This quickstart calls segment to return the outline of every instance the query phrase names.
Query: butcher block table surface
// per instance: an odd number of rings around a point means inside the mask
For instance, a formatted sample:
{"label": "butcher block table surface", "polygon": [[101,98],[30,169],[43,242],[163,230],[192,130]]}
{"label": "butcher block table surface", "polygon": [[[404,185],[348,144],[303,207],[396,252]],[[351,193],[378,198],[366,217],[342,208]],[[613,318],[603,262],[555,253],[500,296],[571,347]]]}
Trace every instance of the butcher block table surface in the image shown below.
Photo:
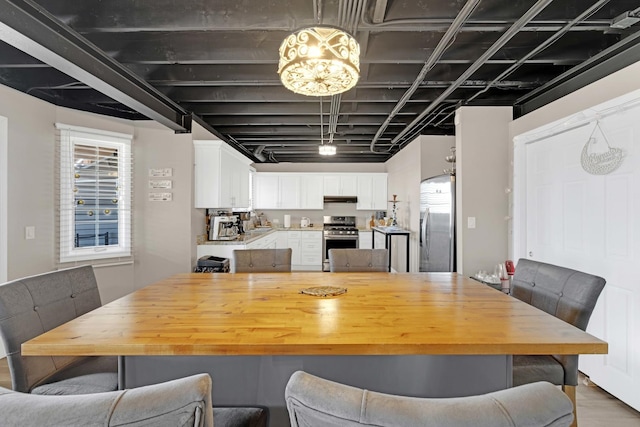
{"label": "butcher block table surface", "polygon": [[[518,300],[461,275],[445,273],[332,273],[295,272],[254,274],[197,273],[176,275],[134,292],[29,341],[22,345],[23,355],[112,355],[125,356],[148,355],[423,355],[574,354],[607,353],[607,343]],[[346,287],[348,292],[337,296],[320,297],[301,294],[299,290],[314,286]]]}

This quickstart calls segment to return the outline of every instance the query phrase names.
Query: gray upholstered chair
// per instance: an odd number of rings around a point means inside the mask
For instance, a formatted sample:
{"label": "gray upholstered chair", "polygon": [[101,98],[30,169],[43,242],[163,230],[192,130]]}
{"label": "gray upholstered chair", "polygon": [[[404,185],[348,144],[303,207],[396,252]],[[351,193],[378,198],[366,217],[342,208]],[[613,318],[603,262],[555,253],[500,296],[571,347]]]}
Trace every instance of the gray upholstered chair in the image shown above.
{"label": "gray upholstered chair", "polygon": [[[519,259],[511,286],[511,295],[585,331],[587,324],[601,292],[605,285],[606,279],[560,266],[524,259]],[[578,383],[578,355],[514,355],[513,360],[513,382],[514,386],[537,381],[547,381],[561,386],[572,402],[575,410],[576,405],[575,388]]]}
{"label": "gray upholstered chair", "polygon": [[388,254],[387,249],[329,249],[329,263],[331,272],[387,272],[389,267],[388,260]]}
{"label": "gray upholstered chair", "polygon": [[21,356],[21,344],[37,336],[100,306],[101,302],[92,266],[82,266],[23,278],[0,285],[0,331],[6,352],[11,376],[13,390],[38,394],[80,394],[112,391],[117,389],[117,357],[69,357],[65,356],[47,357],[41,356],[35,357]]}
{"label": "gray upholstered chair", "polygon": [[234,268],[234,272],[239,273],[279,272],[291,272],[291,264],[292,250],[289,248],[285,249],[257,249],[233,250]]}
{"label": "gray upholstered chair", "polygon": [[29,394],[9,390],[0,387],[0,410],[3,426],[37,427],[46,426],[84,427],[89,425],[141,427],[145,426],[188,427],[213,427],[211,392],[212,383],[209,374],[199,374],[188,377],[153,385],[126,390],[71,396],[48,396]]}
{"label": "gray upholstered chair", "polygon": [[298,370],[292,375],[285,389],[285,397],[292,427],[351,427],[358,426],[449,427],[485,427],[551,426],[555,427],[568,426],[573,418],[571,403],[565,394],[549,383],[541,382],[475,396],[452,398],[417,398],[377,393],[325,380]]}

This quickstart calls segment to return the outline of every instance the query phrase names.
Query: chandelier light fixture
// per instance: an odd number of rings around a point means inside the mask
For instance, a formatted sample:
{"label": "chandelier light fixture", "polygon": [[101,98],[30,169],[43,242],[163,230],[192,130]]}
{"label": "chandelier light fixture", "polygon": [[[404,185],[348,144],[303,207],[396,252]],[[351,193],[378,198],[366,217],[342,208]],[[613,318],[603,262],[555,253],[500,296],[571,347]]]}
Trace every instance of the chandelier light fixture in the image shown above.
{"label": "chandelier light fixture", "polygon": [[319,146],[319,154],[327,156],[328,155],[336,155],[336,146],[332,144],[333,134],[330,135],[330,139],[328,144],[324,144],[323,120],[322,98],[320,98],[320,121],[321,139],[321,143]]}
{"label": "chandelier light fixture", "polygon": [[287,37],[280,46],[280,55],[278,72],[284,86],[293,92],[309,96],[329,96],[345,92],[355,86],[359,78],[359,56],[360,50],[358,42],[351,35],[336,27],[318,25],[318,26],[300,29]]}

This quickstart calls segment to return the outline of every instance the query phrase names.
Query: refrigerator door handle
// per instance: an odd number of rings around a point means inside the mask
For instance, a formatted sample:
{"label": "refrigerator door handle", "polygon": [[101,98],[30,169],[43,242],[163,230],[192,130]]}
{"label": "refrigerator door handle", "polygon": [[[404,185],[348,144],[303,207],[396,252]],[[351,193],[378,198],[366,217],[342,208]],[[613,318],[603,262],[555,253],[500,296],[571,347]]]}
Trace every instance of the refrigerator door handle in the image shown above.
{"label": "refrigerator door handle", "polygon": [[430,259],[429,258],[429,244],[427,232],[428,232],[429,213],[429,209],[427,207],[424,214],[422,223],[422,227],[420,235],[421,246],[424,246],[425,250],[424,251],[426,260]]}

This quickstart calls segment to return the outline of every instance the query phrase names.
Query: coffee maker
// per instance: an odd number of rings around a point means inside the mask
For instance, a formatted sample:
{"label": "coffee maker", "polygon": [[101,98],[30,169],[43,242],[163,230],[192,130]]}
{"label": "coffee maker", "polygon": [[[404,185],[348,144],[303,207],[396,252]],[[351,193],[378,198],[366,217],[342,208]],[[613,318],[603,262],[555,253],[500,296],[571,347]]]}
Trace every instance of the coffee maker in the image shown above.
{"label": "coffee maker", "polygon": [[212,216],[209,231],[209,240],[233,240],[237,239],[239,234],[238,229],[238,217],[233,215],[227,216]]}

